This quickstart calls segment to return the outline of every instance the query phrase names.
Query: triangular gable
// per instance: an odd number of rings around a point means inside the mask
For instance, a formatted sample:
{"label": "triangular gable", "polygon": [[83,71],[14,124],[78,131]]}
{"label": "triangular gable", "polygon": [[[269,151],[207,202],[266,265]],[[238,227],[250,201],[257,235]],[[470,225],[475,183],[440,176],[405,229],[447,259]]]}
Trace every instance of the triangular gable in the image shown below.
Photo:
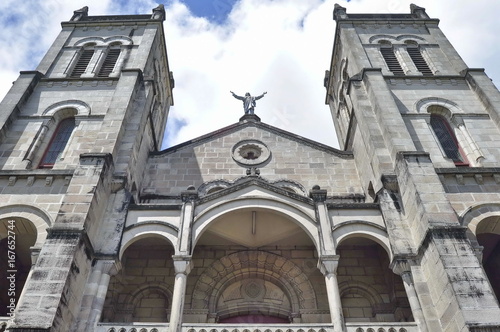
{"label": "triangular gable", "polygon": [[352,152],[348,152],[337,149],[327,145],[301,136],[259,121],[261,120],[256,116],[246,115],[241,118],[239,122],[233,124],[211,132],[198,137],[157,152],[151,152],[151,156],[159,156],[171,153],[186,148],[203,144],[238,131],[248,127],[253,127],[274,133],[275,134],[282,137],[314,148],[323,151],[336,155],[343,158],[352,158],[353,156]]}

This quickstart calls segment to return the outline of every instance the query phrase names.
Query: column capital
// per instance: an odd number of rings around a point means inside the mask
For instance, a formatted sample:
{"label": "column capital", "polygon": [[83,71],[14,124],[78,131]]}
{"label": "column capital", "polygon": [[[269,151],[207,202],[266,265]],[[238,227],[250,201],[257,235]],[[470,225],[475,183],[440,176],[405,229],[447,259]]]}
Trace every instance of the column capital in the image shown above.
{"label": "column capital", "polygon": [[394,259],[391,264],[390,267],[394,273],[400,275],[403,281],[408,284],[411,285],[413,284],[413,277],[411,271],[411,261],[407,259]]}
{"label": "column capital", "polygon": [[310,191],[310,196],[313,200],[315,202],[325,202],[327,198],[327,190],[323,189],[321,189],[319,185],[315,185]]}
{"label": "column capital", "polygon": [[96,264],[96,268],[100,269],[102,273],[110,275],[116,275],[121,269],[121,263],[114,260],[97,260]]}
{"label": "column capital", "polygon": [[409,260],[405,259],[395,259],[391,262],[390,267],[394,273],[401,276],[404,274],[411,273],[411,265]]}
{"label": "column capital", "polygon": [[181,192],[181,196],[182,202],[192,202],[198,199],[198,193],[194,186],[189,186],[187,189]]}
{"label": "column capital", "polygon": [[192,265],[191,256],[179,255],[174,255],[172,256],[175,272],[177,274],[183,274],[188,275],[192,269]]}
{"label": "column capital", "polygon": [[337,273],[337,269],[340,256],[338,255],[324,255],[320,257],[319,257],[317,266],[321,273],[325,276],[327,276],[331,274],[335,274]]}

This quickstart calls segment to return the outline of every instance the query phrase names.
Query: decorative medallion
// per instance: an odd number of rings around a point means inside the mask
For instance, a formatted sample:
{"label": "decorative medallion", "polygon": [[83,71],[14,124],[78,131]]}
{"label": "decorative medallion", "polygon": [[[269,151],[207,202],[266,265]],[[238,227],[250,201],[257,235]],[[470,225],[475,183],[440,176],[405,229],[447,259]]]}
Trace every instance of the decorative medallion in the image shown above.
{"label": "decorative medallion", "polygon": [[263,163],[269,159],[271,155],[270,151],[264,143],[260,141],[256,140],[243,140],[234,145],[232,149],[232,156],[235,161],[239,164],[243,165],[250,166],[258,165]]}
{"label": "decorative medallion", "polygon": [[264,282],[261,280],[257,280],[253,279],[255,280],[248,280],[243,283],[242,288],[243,293],[242,295],[246,298],[251,299],[255,299],[260,298],[264,295],[265,291],[265,289]]}

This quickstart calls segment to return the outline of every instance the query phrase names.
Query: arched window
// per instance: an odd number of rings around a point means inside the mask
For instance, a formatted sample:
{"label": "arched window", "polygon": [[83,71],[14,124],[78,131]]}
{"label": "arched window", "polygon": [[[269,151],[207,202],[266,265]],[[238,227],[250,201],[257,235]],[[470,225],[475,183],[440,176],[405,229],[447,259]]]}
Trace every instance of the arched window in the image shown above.
{"label": "arched window", "polygon": [[39,165],[39,168],[52,168],[64,150],[75,127],[75,119],[73,117],[62,120],[56,129],[50,143],[45,152]]}
{"label": "arched window", "polygon": [[444,117],[440,115],[435,114],[431,114],[430,121],[430,125],[436,136],[446,156],[447,157],[453,160],[454,163],[459,166],[467,166],[468,164],[467,160],[463,154],[456,137],[450,126]]}
{"label": "arched window", "polygon": [[78,78],[82,76],[86,71],[89,64],[94,54],[94,49],[95,43],[91,43],[86,45],[85,46],[81,52],[75,65],[71,73],[70,77],[74,78]]}
{"label": "arched window", "polygon": [[393,74],[398,75],[404,75],[404,72],[396,56],[392,47],[392,45],[389,41],[385,40],[382,40],[379,42],[380,46],[380,51],[386,63],[388,68]]}
{"label": "arched window", "polygon": [[110,75],[113,71],[119,57],[121,50],[120,45],[122,44],[116,43],[118,44],[113,44],[108,51],[101,67],[97,76],[100,77],[109,77]]}
{"label": "arched window", "polygon": [[406,42],[407,46],[407,51],[414,64],[418,71],[422,73],[424,75],[433,75],[432,71],[425,60],[422,55],[419,47],[418,44],[412,41],[408,41]]}

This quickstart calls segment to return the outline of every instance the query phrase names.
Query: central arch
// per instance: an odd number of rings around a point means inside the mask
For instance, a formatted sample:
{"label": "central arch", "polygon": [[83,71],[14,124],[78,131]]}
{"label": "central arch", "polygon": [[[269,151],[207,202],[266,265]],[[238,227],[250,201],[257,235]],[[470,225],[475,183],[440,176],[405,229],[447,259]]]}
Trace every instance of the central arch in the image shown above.
{"label": "central arch", "polygon": [[223,201],[218,204],[211,204],[209,208],[202,210],[195,218],[192,228],[192,247],[193,249],[206,230],[211,227],[213,222],[230,213],[246,210],[268,212],[270,212],[281,217],[298,226],[309,237],[316,249],[320,248],[320,243],[317,222],[316,224],[314,206],[308,204],[303,202],[295,202],[292,204],[288,201],[280,200],[279,197],[263,197],[244,197]]}
{"label": "central arch", "polygon": [[[222,307],[220,299],[222,294],[236,282],[240,282],[238,292],[248,293],[247,298],[257,299],[261,310],[265,310],[271,315],[282,317],[291,317],[298,314],[302,310],[313,309],[317,308],[315,291],[311,284],[307,275],[293,262],[279,255],[259,250],[248,250],[237,252],[223,257],[215,262],[201,274],[195,285],[192,297],[193,309],[208,309],[209,313],[219,318],[248,312],[248,301],[244,302],[245,294],[236,296],[244,306],[234,306],[229,309]],[[270,301],[266,301],[264,293],[266,287],[274,290],[274,294],[282,293],[286,298],[281,302],[289,305],[289,311],[285,312],[279,305],[273,305]],[[240,283],[245,280],[248,284]]]}

